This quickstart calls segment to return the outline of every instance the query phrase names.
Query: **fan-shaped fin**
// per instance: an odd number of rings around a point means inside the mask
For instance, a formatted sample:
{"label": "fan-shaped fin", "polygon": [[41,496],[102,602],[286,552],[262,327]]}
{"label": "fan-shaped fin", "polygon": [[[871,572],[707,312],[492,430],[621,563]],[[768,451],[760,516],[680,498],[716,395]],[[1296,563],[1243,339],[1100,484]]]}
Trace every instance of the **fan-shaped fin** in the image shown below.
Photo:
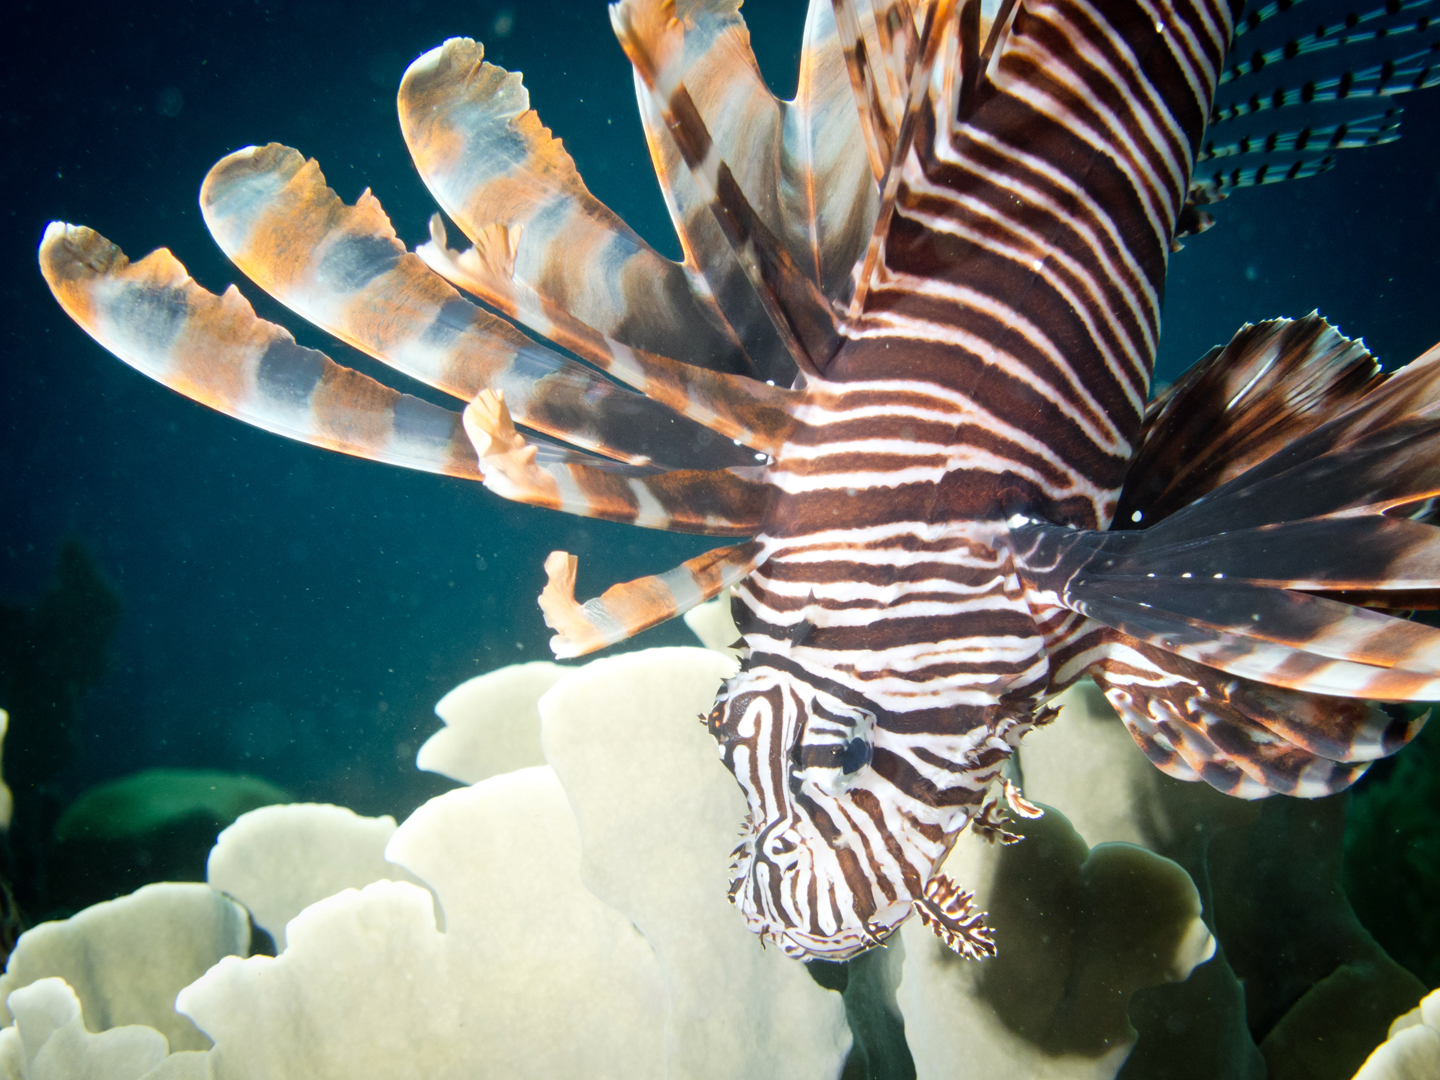
{"label": "fan-shaped fin", "polygon": [[548,580],[539,600],[547,625],[558,633],[551,639],[551,649],[559,659],[582,656],[618,642],[691,609],[746,577],[762,559],[761,547],[756,541],[735,546],[713,549],[668,572],[613,586],[597,598],[578,604],[574,597],[577,557],[561,551],[551,552],[545,563]]}
{"label": "fan-shaped fin", "polygon": [[1241,678],[1230,677],[1115,632],[1108,631],[1104,658],[1092,667],[1092,674],[1147,756],[1169,774],[1185,780],[1202,780],[1232,794],[1253,799],[1277,792],[1303,797],[1318,797],[1342,790],[1356,780],[1374,759],[1394,753],[1416,735],[1426,719],[1397,720],[1376,704],[1278,689]]}
{"label": "fan-shaped fin", "polygon": [[118,247],[88,228],[53,222],[48,226],[38,254],[43,275],[63,309],[94,339],[129,365],[186,396],[257,427],[310,444],[390,464],[477,480],[481,477],[458,415],[409,395],[403,395],[312,350],[298,346],[286,329],[257,318],[248,302],[232,286],[219,298],[200,287],[168,251],[161,249],[132,264]]}
{"label": "fan-shaped fin", "polygon": [[925,25],[919,34],[914,62],[906,69],[900,106],[902,110],[889,136],[888,157],[880,182],[881,192],[876,221],[864,257],[856,272],[856,286],[849,305],[849,318],[856,319],[864,309],[871,285],[881,267],[885,240],[890,230],[905,160],[909,156],[926,95],[931,89],[931,76],[943,49],[948,48],[949,69],[944,81],[955,89],[944,91],[932,103],[938,116],[958,115],[961,101],[950,102],[962,94],[960,82],[968,82],[969,95],[963,103],[968,110],[973,108],[979,64],[979,0],[968,0],[960,9],[960,20],[952,25],[958,0],[934,0],[926,9]]}
{"label": "fan-shaped fin", "polygon": [[[1387,144],[1399,139],[1401,108],[1392,108],[1381,114],[1361,116],[1350,121],[1286,131],[1262,129],[1252,133],[1231,136],[1228,142],[1208,140],[1198,156],[1190,194],[1192,204],[1206,204],[1225,198],[1231,190],[1303,178],[1329,171],[1338,162],[1335,151]],[[1223,124],[1219,126],[1223,138],[1228,135]]]}
{"label": "fan-shaped fin", "polygon": [[[852,285],[851,271],[869,235],[875,211],[877,191],[859,131],[859,121],[844,68],[831,0],[811,0],[805,26],[796,96],[792,102],[781,102],[781,141],[778,149],[779,225],[771,226],[827,297],[843,303]],[[751,173],[764,166],[765,155],[758,155],[754,164],[740,162],[740,148],[731,142],[732,128],[711,120],[721,88],[702,85],[696,102],[726,160],[730,162],[743,189],[764,208]]]}
{"label": "fan-shaped fin", "polygon": [[[757,215],[827,297],[843,300],[851,287],[851,271],[868,238],[875,211],[876,190],[842,58],[830,0],[811,0],[806,22],[796,99],[789,103],[776,101],[761,77],[736,0],[677,0],[675,14],[685,29],[680,74],[717,148]],[[704,272],[719,303],[761,367],[779,384],[789,383],[795,368],[711,211],[708,199],[701,195],[644,82],[636,76],[637,99],[655,169],[687,257]]]}
{"label": "fan-shaped fin", "polygon": [[1269,131],[1257,136],[1239,136],[1228,142],[1217,142],[1214,138],[1208,139],[1196,155],[1197,164],[1252,155],[1302,154],[1308,152],[1358,148],[1383,144],[1399,139],[1399,108],[1361,117],[1351,122],[1334,123],[1324,127]]}
{"label": "fan-shaped fin", "polygon": [[[1348,49],[1382,41],[1389,46],[1398,39],[1403,41],[1399,48],[1411,53],[1418,52],[1413,35],[1425,46],[1434,28],[1430,14],[1434,8],[1434,0],[1387,0],[1384,4],[1364,11],[1352,9],[1339,18],[1320,22],[1313,32],[1288,34],[1279,44],[1257,48],[1251,44],[1257,29],[1293,7],[1294,3],[1273,3],[1257,8],[1239,23],[1219,86],[1224,87],[1245,77],[1317,53]],[[1298,20],[1293,19],[1285,26],[1294,28]],[[1313,18],[1315,14],[1307,10],[1306,17]]]}
{"label": "fan-shaped fin", "polygon": [[1164,520],[1155,532],[1155,542],[1171,543],[1220,532],[1325,516],[1379,515],[1390,511],[1396,519],[1440,492],[1440,353],[1440,346],[1375,386],[1352,408],[1270,455],[1239,476]]}
{"label": "fan-shaped fin", "polygon": [[[1440,694],[1440,630],[1297,590],[1301,586],[1360,579],[1359,589],[1431,587],[1433,571],[1440,558],[1440,530],[1403,519],[1393,520],[1374,515],[1362,519],[1371,531],[1365,559],[1352,552],[1354,517],[1303,522],[1303,536],[1287,535],[1288,523],[1278,525],[1274,547],[1267,551],[1265,529],[1238,535],[1221,527],[1189,537],[1183,545],[1166,543],[1169,520],[1150,530],[1115,533],[1079,532],[1046,525],[1025,525],[1015,529],[1016,561],[1037,608],[1052,605],[1078,611],[1129,636],[1211,667],[1272,685],[1337,696],[1393,700],[1431,700]],[[1277,576],[1259,585],[1246,580],[1248,564],[1270,562],[1255,571]]]}
{"label": "fan-shaped fin", "polygon": [[1113,528],[1149,527],[1226,482],[1353,405],[1378,382],[1380,367],[1360,342],[1344,337],[1314,312],[1300,320],[1272,320],[1243,327],[1223,349],[1216,348],[1149,404],[1120,500]]}
{"label": "fan-shaped fin", "polygon": [[794,425],[793,410],[805,400],[800,392],[765,385],[747,377],[713,371],[628,347],[590,328],[509,275],[515,249],[514,231],[496,224],[485,231],[476,247],[459,252],[451,250],[439,214],[431,217],[431,241],[416,250],[423,262],[453,283],[490,298],[489,302],[654,400],[728,438],[771,455],[777,453]]}
{"label": "fan-shaped fin", "polygon": [[1138,639],[1213,668],[1273,685],[1328,695],[1398,701],[1428,701],[1440,697],[1440,630],[1305,593],[1233,583],[1197,583],[1186,586],[1144,580],[1116,581],[1089,574],[1068,587],[1065,605]]}
{"label": "fan-shaped fin", "polygon": [[[1157,409],[1149,437],[1159,441],[1166,427],[1180,437],[1188,427],[1187,403],[1197,406],[1195,424],[1224,401],[1216,451],[1159,448],[1145,460],[1131,496],[1138,517],[1208,491],[1146,530],[1081,533],[1038,523],[1016,528],[1017,558],[1039,608],[1052,605],[1079,612],[1166,651],[1268,684],[1325,694],[1391,700],[1432,700],[1440,691],[1440,631],[1331,598],[1389,591],[1440,598],[1440,530],[1410,516],[1427,511],[1440,485],[1440,347],[1382,381],[1364,351],[1315,319],[1245,328],[1232,344],[1240,389],[1229,387],[1213,355]],[[1200,465],[1191,471],[1176,466],[1176,453],[1189,453]],[[1282,446],[1285,425],[1306,433]],[[1248,461],[1252,467],[1223,483],[1218,482]]]}
{"label": "fan-shaped fin", "polygon": [[771,497],[771,488],[728,471],[677,471],[645,476],[625,476],[579,464],[548,461],[536,453],[541,449],[515,430],[502,393],[484,389],[464,411],[464,428],[474,445],[486,487],[507,499],[575,514],[656,529],[723,536],[755,534]]}
{"label": "fan-shaped fin", "polygon": [[918,53],[919,30],[910,0],[882,0],[878,3],[850,0],[832,0],[845,63],[853,91],[862,133],[876,184],[882,184],[889,167],[908,95],[911,71]]}
{"label": "fan-shaped fin", "polygon": [[1164,771],[1180,780],[1201,780],[1222,791],[1241,798],[1258,799],[1277,792],[1305,798],[1321,797],[1348,787],[1367,769],[1368,762],[1342,763],[1311,753],[1258,723],[1232,695],[1241,682],[1159,650],[1120,637],[1111,656],[1092,667],[1092,674],[1142,750]]}
{"label": "fan-shaped fin", "polygon": [[201,209],[213,237],[235,264],[271,295],[313,323],[398,370],[467,401],[484,387],[503,388],[520,422],[553,437],[640,465],[658,462],[669,467],[719,467],[753,463],[753,459],[673,415],[668,408],[624,390],[581,365],[537,344],[503,320],[467,301],[402,246],[378,201],[367,190],[351,208],[328,187],[318,165],[291,149],[275,144],[232,153],[213,167],[201,188]]}
{"label": "fan-shaped fin", "polygon": [[1204,191],[1206,202],[1214,201],[1232,190],[1305,178],[1327,172],[1335,166],[1337,160],[1332,153],[1292,161],[1268,162],[1251,167],[1197,168],[1192,190]]}
{"label": "fan-shaped fin", "polygon": [[483,46],[459,37],[419,57],[406,72],[398,95],[401,128],[418,171],[442,208],[474,243],[487,228],[498,224],[514,230],[519,243],[515,261],[516,277],[590,327],[629,345],[718,370],[749,374],[757,371],[702,280],[684,267],[662,257],[587,190],[564,146],[539,121],[519,76],[483,61]]}
{"label": "fan-shaped fin", "polygon": [[706,200],[733,252],[785,345],[801,369],[813,374],[821,372],[838,345],[838,329],[826,298],[753,207],[711,135],[685,81],[685,29],[675,15],[674,0],[623,0],[611,7],[611,21],[617,35],[640,80],[644,82],[702,198]]}

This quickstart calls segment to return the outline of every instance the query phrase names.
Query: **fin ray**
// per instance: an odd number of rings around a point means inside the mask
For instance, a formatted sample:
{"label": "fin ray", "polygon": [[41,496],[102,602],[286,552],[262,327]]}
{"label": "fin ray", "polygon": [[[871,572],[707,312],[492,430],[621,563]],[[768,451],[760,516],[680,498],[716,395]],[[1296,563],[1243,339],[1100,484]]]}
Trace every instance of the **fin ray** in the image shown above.
{"label": "fin ray", "polygon": [[506,226],[519,238],[516,276],[588,325],[629,345],[723,371],[754,374],[757,370],[705,284],[689,268],[663,258],[587,190],[565,148],[539,121],[519,76],[484,61],[483,45],[458,37],[421,56],[407,69],[399,93],[400,126],[418,171],[438,203],[474,243],[492,225]]}
{"label": "fin ray", "polygon": [[684,48],[685,29],[675,15],[674,0],[623,0],[611,7],[611,22],[624,50],[659,111],[698,192],[710,208],[726,240],[790,355],[802,370],[814,375],[823,369],[838,344],[838,329],[827,301],[751,203],[715,141],[685,81]]}
{"label": "fin ray", "polygon": [[353,207],[345,204],[327,184],[316,163],[289,148],[275,144],[231,153],[212,168],[201,188],[201,213],[221,249],[258,285],[304,318],[395,369],[469,402],[484,387],[504,387],[518,421],[549,436],[638,465],[658,463],[671,467],[720,467],[754,462],[717,440],[703,440],[693,424],[678,420],[667,407],[633,394],[528,338],[510,324],[467,301],[401,244],[377,199],[367,191]]}
{"label": "fin ray", "polygon": [[48,226],[38,254],[43,274],[63,309],[94,339],[132,367],[192,399],[264,430],[353,456],[468,479],[482,479],[456,413],[392,389],[313,350],[299,347],[286,329],[260,319],[233,285],[218,297],[199,286],[167,250],[160,249],[131,264],[118,247],[88,228],[54,222]]}
{"label": "fin ray", "polygon": [[[777,453],[794,424],[794,409],[804,401],[801,393],[762,384],[745,376],[714,371],[629,347],[587,326],[525,285],[510,278],[504,267],[504,254],[482,245],[459,253],[450,249],[439,214],[431,218],[431,240],[417,249],[417,256],[449,282],[479,294],[507,315],[543,331],[548,337],[657,402],[727,438],[772,455]],[[484,240],[511,251],[499,225]]]}
{"label": "fin ray", "polygon": [[585,462],[547,459],[542,448],[516,431],[501,391],[482,390],[463,413],[465,431],[475,448],[486,488],[507,499],[573,514],[661,530],[725,536],[749,536],[757,532],[772,493],[770,485],[746,478],[731,470],[702,471],[680,470],[638,476],[593,468]]}
{"label": "fin ray", "polygon": [[557,632],[549,644],[557,658],[566,659],[585,655],[618,642],[687,611],[719,594],[722,590],[743,580],[764,557],[760,543],[750,543],[713,549],[668,572],[613,586],[599,597],[580,604],[574,600],[576,557],[560,550],[551,553],[545,563],[548,581],[539,601],[548,626]]}
{"label": "fin ray", "polygon": [[1276,792],[1307,798],[1329,795],[1351,785],[1374,760],[1399,750],[1420,730],[1424,720],[1397,720],[1373,703],[1287,690],[1227,675],[1116,632],[1103,629],[1107,646],[1090,671],[1140,746],[1165,771],[1184,780],[1201,780],[1239,797],[1258,798]]}

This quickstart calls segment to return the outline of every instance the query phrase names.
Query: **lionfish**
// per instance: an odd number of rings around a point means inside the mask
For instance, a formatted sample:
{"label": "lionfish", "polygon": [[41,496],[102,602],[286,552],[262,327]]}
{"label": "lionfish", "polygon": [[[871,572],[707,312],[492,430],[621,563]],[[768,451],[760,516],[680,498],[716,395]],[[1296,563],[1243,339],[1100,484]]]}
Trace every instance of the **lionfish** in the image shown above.
{"label": "lionfish", "polygon": [[40,247],[41,268],[61,306],[99,343],[142,372],[203,403],[278,434],[361,457],[477,480],[507,499],[641,526],[737,539],[675,568],[575,602],[575,557],[554,551],[540,603],[560,658],[605,647],[731,589],[743,660],[706,721],[750,808],[729,894],[752,929],[794,957],[844,959],[883,941],[914,911],[962,956],[992,955],[995,945],[971,894],[937,870],[962,828],[1010,841],[1004,809],[1036,815],[1004,769],[1024,734],[1053,715],[1045,701],[1086,674],[1098,683],[1143,751],[1164,772],[1245,798],[1336,793],[1419,729],[1378,704],[1440,697],[1440,632],[1400,615],[1440,602],[1440,533],[1425,518],[1440,487],[1440,345],[1393,374],[1317,316],[1249,325],[1147,405],[1168,256],[1230,190],[1322,172],[1340,150],[1395,138],[1393,95],[1440,81],[1428,0],[1399,0],[1318,23],[1297,0],[1275,0],[1246,14],[1231,0],[811,0],[795,100],[776,101],[761,78],[736,0],[620,0],[610,18],[632,66],[650,152],[684,250],[680,263],[663,258],[586,190],[568,154],[530,108],[520,77],[484,61],[482,45],[456,38],[414,61],[398,90],[401,129],[420,175],[472,247],[452,250],[438,214],[429,241],[410,253],[369,190],[347,206],[313,162],[283,145],[241,149],[216,164],[201,189],[202,215],[220,247],[261,289],[338,339],[469,404],[457,415],[340,366],[257,316],[237,290],[208,294],[164,248],[136,263],[91,229],[53,222]]}

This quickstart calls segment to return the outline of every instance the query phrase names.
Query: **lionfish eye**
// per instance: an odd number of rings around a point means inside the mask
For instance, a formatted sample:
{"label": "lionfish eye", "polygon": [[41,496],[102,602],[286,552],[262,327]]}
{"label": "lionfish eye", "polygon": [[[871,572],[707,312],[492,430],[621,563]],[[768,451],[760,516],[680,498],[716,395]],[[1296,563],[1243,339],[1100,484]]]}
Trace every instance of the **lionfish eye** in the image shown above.
{"label": "lionfish eye", "polygon": [[856,737],[842,744],[802,747],[797,756],[798,769],[803,772],[810,769],[837,770],[847,775],[856,773],[871,761],[871,746],[867,739]]}
{"label": "lionfish eye", "polygon": [[827,707],[817,702],[812,704],[801,739],[794,750],[792,784],[809,780],[822,790],[838,795],[850,787],[856,774],[870,764],[872,757],[871,730],[874,717],[859,709]]}
{"label": "lionfish eye", "polygon": [[872,756],[872,747],[868,739],[856,738],[846,744],[841,754],[839,765],[842,772],[848,775],[855,773],[869,764]]}

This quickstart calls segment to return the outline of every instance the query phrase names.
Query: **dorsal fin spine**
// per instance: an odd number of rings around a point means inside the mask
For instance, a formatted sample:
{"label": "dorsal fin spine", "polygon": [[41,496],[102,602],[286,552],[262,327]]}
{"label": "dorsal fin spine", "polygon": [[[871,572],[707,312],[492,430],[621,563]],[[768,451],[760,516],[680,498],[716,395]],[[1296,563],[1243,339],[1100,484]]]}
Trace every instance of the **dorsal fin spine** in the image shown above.
{"label": "dorsal fin spine", "polygon": [[[849,319],[857,319],[864,308],[864,303],[879,262],[885,236],[888,232],[904,161],[912,146],[919,107],[928,85],[941,44],[945,39],[958,0],[934,0],[928,10],[925,26],[922,32],[920,58],[911,74],[905,110],[882,186],[881,203],[871,238],[857,276],[855,289],[848,312]],[[980,0],[965,0],[978,10]]]}
{"label": "dorsal fin spine", "polygon": [[683,27],[674,16],[672,0],[625,0],[610,7],[613,29],[664,121],[694,181],[783,342],[803,372],[817,377],[839,344],[838,328],[829,304],[752,207],[719,151],[682,77]]}

